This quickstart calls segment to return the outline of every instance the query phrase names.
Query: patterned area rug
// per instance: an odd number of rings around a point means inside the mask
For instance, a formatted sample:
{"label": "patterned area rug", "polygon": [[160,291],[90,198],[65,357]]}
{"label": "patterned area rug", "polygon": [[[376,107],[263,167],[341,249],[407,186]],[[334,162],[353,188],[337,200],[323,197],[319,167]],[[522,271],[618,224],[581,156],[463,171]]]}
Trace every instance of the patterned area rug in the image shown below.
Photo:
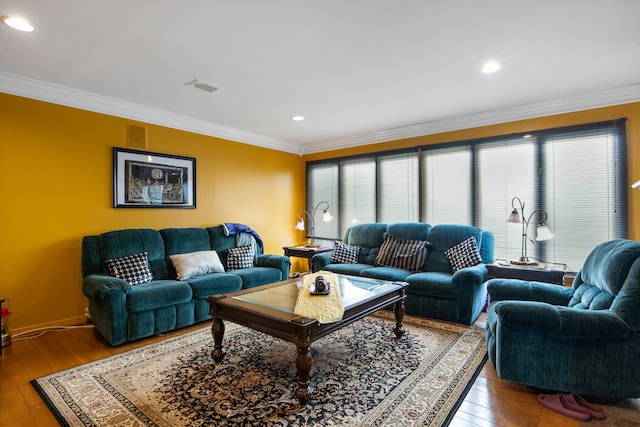
{"label": "patterned area rug", "polygon": [[447,425],[487,359],[482,329],[409,316],[405,316],[406,334],[398,341],[392,330],[394,323],[390,312],[383,311],[354,323],[314,343],[312,347],[313,363],[310,380],[315,388],[313,399],[301,406],[293,395],[297,379],[295,365],[296,349],[294,345],[258,332],[227,322],[224,343],[228,352],[222,363],[216,364],[211,357],[213,342],[209,327],[64,371],[31,381],[63,426],[228,426],[232,425],[307,426],[374,426]]}

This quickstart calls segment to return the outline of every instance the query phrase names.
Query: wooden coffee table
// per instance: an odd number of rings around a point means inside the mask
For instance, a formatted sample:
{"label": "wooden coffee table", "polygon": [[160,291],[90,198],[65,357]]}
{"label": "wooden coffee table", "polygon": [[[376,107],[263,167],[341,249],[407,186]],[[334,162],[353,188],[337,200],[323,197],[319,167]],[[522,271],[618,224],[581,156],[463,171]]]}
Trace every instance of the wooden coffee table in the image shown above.
{"label": "wooden coffee table", "polygon": [[403,325],[405,292],[408,282],[394,282],[342,275],[336,275],[340,288],[340,292],[345,311],[342,320],[332,323],[321,324],[315,319],[304,317],[294,314],[298,290],[303,278],[293,279],[227,294],[211,296],[207,298],[213,320],[212,331],[214,342],[213,359],[218,363],[222,361],[226,353],[223,343],[225,326],[223,321],[227,320],[293,343],[297,346],[296,366],[298,377],[298,384],[294,394],[303,403],[307,402],[313,394],[313,389],[310,385],[310,373],[312,362],[310,347],[313,342],[335,331],[385,307],[393,305],[396,323],[393,330],[398,339],[405,333]]}

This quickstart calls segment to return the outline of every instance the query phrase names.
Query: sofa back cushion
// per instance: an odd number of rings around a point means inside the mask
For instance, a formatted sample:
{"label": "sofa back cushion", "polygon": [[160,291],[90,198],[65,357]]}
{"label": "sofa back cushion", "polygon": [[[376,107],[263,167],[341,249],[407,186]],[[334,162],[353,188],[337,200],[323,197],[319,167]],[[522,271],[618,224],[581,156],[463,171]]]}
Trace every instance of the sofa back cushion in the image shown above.
{"label": "sofa back cushion", "polygon": [[362,224],[357,224],[350,227],[345,231],[343,242],[349,245],[360,247],[359,262],[361,263],[375,265],[375,259],[384,240],[384,235],[387,230],[387,224],[377,223],[366,223]]}
{"label": "sofa back cushion", "polygon": [[578,286],[583,282],[615,296],[621,289],[628,275],[633,264],[640,256],[640,242],[637,242],[629,240],[619,239],[602,243],[595,247],[587,257],[583,266],[580,272],[578,283],[574,284],[574,288]]}
{"label": "sofa back cushion", "polygon": [[588,256],[582,268],[573,283],[574,293],[569,305],[571,307],[589,309],[605,309],[609,308],[619,316],[635,331],[640,330],[640,276],[640,242],[623,239],[617,239],[602,243],[595,247]]}
{"label": "sofa back cushion", "polygon": [[[227,250],[238,247],[237,242],[237,236],[241,234],[227,236],[224,231],[224,227],[220,225],[217,226],[206,228],[209,237],[210,247],[213,250],[217,251],[219,257],[223,264],[226,272],[228,270],[228,254]],[[260,251],[256,244],[255,252],[257,257]]]}
{"label": "sofa back cushion", "polygon": [[[159,231],[151,229],[126,229],[107,232],[100,235],[99,237],[102,260],[103,264],[109,259],[114,259],[147,252],[149,264],[154,279],[165,279],[169,277],[165,257],[164,243]],[[106,268],[102,272],[107,272]]]}
{"label": "sofa back cushion", "polygon": [[[481,255],[483,255],[482,247],[483,241],[483,232],[475,227],[465,225],[453,224],[439,224],[432,227],[429,232],[427,240],[431,243],[428,257],[425,263],[425,271],[436,272],[446,272],[451,273],[453,269],[450,261],[446,254],[447,250],[472,237],[476,238],[476,242]],[[488,262],[486,261],[483,256],[483,262]]]}
{"label": "sofa back cushion", "polygon": [[424,241],[428,241],[429,232],[433,226],[425,223],[411,222],[399,222],[399,223],[388,224],[387,231],[388,234],[402,239]]}
{"label": "sofa back cushion", "polygon": [[169,276],[173,278],[177,277],[177,273],[172,261],[170,260],[171,255],[182,254],[211,250],[209,235],[206,229],[200,228],[166,228],[159,231],[164,241],[165,247],[165,254],[168,271]]}

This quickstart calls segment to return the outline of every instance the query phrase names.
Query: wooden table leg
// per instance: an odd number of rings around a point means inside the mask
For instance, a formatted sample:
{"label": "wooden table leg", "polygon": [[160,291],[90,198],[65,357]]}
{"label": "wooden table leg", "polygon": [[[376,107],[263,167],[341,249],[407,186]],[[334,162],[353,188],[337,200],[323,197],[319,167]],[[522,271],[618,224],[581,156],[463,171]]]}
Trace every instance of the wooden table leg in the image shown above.
{"label": "wooden table leg", "polygon": [[310,399],[314,389],[310,385],[310,372],[312,364],[312,359],[310,349],[310,345],[297,345],[296,367],[298,375],[298,385],[294,393],[295,397],[302,403],[306,403]]}
{"label": "wooden table leg", "polygon": [[403,320],[405,312],[404,304],[404,300],[402,300],[397,302],[394,306],[394,312],[396,321],[396,325],[394,329],[395,334],[398,339],[403,336],[405,332],[405,329],[403,325]]}
{"label": "wooden table leg", "polygon": [[226,349],[223,347],[222,343],[225,330],[225,326],[223,320],[218,318],[213,318],[212,329],[212,333],[214,341],[214,349],[212,352],[212,357],[214,361],[218,363],[222,361],[226,353]]}

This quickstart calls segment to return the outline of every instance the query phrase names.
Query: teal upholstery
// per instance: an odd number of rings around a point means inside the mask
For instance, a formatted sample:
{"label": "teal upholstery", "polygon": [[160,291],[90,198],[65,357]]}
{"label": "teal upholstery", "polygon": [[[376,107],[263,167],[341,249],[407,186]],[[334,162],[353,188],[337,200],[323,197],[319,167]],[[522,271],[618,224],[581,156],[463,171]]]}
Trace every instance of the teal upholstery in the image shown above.
{"label": "teal upholstery", "polygon": [[[354,225],[346,230],[343,240],[346,244],[360,246],[360,255],[357,264],[341,264],[331,262],[332,251],[314,255],[311,260],[312,271],[326,270],[336,273],[348,274],[393,281],[405,281],[409,283],[405,305],[406,312],[413,314],[466,324],[473,324],[486,304],[486,288],[487,270],[484,264],[493,262],[494,242],[493,234],[470,226],[450,224],[431,225],[422,223],[407,222],[390,224],[372,223]],[[427,258],[420,272],[415,273],[399,268],[376,266],[374,262],[384,240],[385,233],[403,239],[427,241],[431,244]],[[445,251],[472,236],[476,239],[482,260],[480,264],[454,272]]]}
{"label": "teal upholstery", "polygon": [[492,279],[487,283],[491,302],[489,307],[485,333],[490,359],[500,378],[544,389],[610,398],[640,398],[640,371],[635,367],[640,357],[640,242],[620,239],[602,243],[593,249],[570,287],[508,279]]}
{"label": "teal upholstery", "polygon": [[[219,255],[227,271],[225,249],[236,247],[236,237],[223,235],[222,226],[206,228],[169,228],[161,230],[145,229],[131,229],[112,231],[97,235],[84,237],[82,243],[82,256],[83,292],[89,301],[89,313],[95,327],[110,345],[116,345],[177,329],[210,319],[207,297],[216,294],[223,294],[288,279],[290,259],[283,255],[264,255],[256,248],[255,267],[223,273],[210,273],[196,276],[179,282],[170,255],[215,250]],[[154,281],[133,286],[123,280],[109,275],[105,265],[106,259],[119,258],[147,251]]]}

